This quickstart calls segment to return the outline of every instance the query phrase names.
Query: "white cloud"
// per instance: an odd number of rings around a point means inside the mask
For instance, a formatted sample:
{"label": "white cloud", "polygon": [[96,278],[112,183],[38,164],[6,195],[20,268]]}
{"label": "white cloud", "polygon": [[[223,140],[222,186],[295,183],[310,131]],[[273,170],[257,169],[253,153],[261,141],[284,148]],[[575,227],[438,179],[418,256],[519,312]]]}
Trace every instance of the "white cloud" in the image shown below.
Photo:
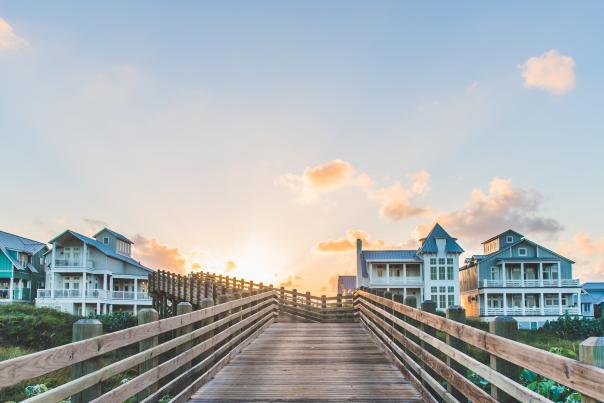
{"label": "white cloud", "polygon": [[576,63],[572,57],[561,55],[557,50],[552,49],[539,56],[531,57],[524,64],[519,65],[524,81],[524,86],[528,88],[538,88],[543,89],[555,95],[560,95],[568,92],[575,88],[576,79],[574,70]]}
{"label": "white cloud", "polygon": [[[521,232],[526,231],[528,235],[536,233],[546,235],[558,234],[564,227],[554,218],[544,217],[541,213],[542,196],[536,191],[523,189],[513,186],[511,179],[492,178],[488,192],[478,189],[472,191],[469,198],[462,209],[436,215],[433,221],[441,223],[454,237],[463,238],[467,242],[483,241],[489,237],[510,228]],[[434,223],[427,225],[419,226],[416,230],[417,234],[425,234]]]}
{"label": "white cloud", "polygon": [[430,175],[426,171],[423,171],[407,175],[412,182],[410,188],[404,188],[398,181],[390,186],[382,188],[369,192],[370,199],[380,202],[380,215],[385,218],[395,221],[410,217],[428,214],[430,209],[416,206],[414,202],[415,197],[423,195],[428,191],[430,179]]}
{"label": "white cloud", "polygon": [[11,25],[4,19],[0,18],[0,51],[7,50],[14,50],[25,47],[29,45],[28,41],[23,38],[18,36],[15,32]]}

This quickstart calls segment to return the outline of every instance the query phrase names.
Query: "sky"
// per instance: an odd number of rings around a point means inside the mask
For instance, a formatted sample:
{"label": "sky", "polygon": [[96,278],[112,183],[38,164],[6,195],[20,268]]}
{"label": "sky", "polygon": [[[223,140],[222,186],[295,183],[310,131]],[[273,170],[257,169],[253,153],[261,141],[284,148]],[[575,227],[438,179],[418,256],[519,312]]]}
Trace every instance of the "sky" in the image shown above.
{"label": "sky", "polygon": [[574,278],[604,281],[604,214],[602,100],[604,89],[604,2],[486,2],[313,1],[45,2],[0,0],[0,169],[3,174],[0,203],[0,229],[45,242],[67,228],[90,235],[106,225],[134,240],[136,257],[149,267],[185,272],[202,269],[319,293],[334,294],[336,274],[355,274],[354,240],[361,237],[368,248],[414,248],[435,222],[440,222],[470,255],[481,251],[480,242],[510,227],[575,261]]}

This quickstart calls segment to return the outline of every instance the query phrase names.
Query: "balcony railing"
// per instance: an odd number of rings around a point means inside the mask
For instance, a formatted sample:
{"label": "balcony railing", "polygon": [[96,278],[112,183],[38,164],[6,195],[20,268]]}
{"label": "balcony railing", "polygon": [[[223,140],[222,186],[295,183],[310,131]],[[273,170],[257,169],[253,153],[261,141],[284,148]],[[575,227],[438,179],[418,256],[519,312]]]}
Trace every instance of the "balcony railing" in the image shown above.
{"label": "balcony railing", "polygon": [[483,287],[499,288],[506,287],[579,287],[579,279],[561,279],[549,280],[545,279],[541,280],[537,279],[526,280],[516,279],[495,280],[483,279]]}
{"label": "balcony railing", "polygon": [[10,298],[10,289],[0,289],[0,300],[9,300],[11,299],[15,301],[30,301],[30,289],[26,288],[13,288],[12,298]]}
{"label": "balcony railing", "polygon": [[371,279],[371,284],[382,285],[394,285],[392,286],[401,285],[419,286],[423,285],[423,281],[421,277],[397,277],[391,276],[390,278],[386,277],[377,277]]}
{"label": "balcony railing", "polygon": [[579,307],[557,306],[547,306],[542,308],[538,307],[525,307],[523,312],[523,308],[515,306],[516,307],[507,307],[507,309],[501,308],[480,308],[480,316],[499,316],[503,315],[518,316],[535,316],[544,315],[557,316],[566,313],[570,315],[579,315]]}
{"label": "balcony railing", "polygon": [[[82,267],[82,263],[81,260],[67,259],[55,259],[54,263],[54,267],[61,268],[71,268]],[[94,262],[93,260],[88,260],[86,263],[86,267],[89,268],[93,268],[95,267]]]}
{"label": "balcony railing", "polygon": [[[118,291],[111,291],[99,289],[88,289],[86,292],[86,298],[94,299],[117,300],[151,300],[151,298],[147,292]],[[82,298],[83,294],[81,289],[54,289],[54,298]],[[41,299],[48,298],[48,299],[52,298],[51,290],[47,289],[37,289],[37,297]]]}

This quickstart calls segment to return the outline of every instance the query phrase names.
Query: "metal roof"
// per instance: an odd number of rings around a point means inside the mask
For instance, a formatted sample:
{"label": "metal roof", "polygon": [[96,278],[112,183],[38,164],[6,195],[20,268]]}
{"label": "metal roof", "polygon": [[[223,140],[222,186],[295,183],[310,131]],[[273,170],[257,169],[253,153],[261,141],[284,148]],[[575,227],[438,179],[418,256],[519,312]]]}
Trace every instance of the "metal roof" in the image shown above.
{"label": "metal roof", "polygon": [[356,276],[354,275],[338,275],[338,284],[337,282],[338,293],[340,293],[344,290],[348,290],[355,289],[356,287]]}
{"label": "metal roof", "polygon": [[92,236],[95,238],[100,234],[105,231],[109,232],[110,234],[123,241],[128,243],[133,244],[134,243],[123,235],[109,228],[106,227]]}
{"label": "metal roof", "polygon": [[38,252],[42,248],[46,247],[46,244],[3,231],[0,231],[0,246],[1,246],[7,249],[15,250],[19,252],[24,252],[30,254],[34,254]]}
{"label": "metal roof", "polygon": [[362,251],[363,258],[367,261],[422,261],[417,255],[417,250],[381,250],[379,251]]}
{"label": "metal roof", "polygon": [[582,288],[585,289],[600,289],[604,290],[604,282],[585,282],[587,283],[583,283]]}
{"label": "metal roof", "polygon": [[444,229],[440,224],[436,223],[428,235],[424,238],[421,246],[417,252],[418,254],[427,253],[437,253],[438,251],[436,239],[446,239],[446,244],[445,249],[446,253],[463,253],[464,251],[457,243],[455,238],[451,237]]}
{"label": "metal roof", "polygon": [[482,242],[481,244],[484,244],[489,242],[497,238],[498,238],[504,234],[509,233],[507,232],[512,232],[517,235],[521,238],[524,238],[524,235],[521,234],[516,231],[512,230],[513,229],[509,229],[496,235]]}

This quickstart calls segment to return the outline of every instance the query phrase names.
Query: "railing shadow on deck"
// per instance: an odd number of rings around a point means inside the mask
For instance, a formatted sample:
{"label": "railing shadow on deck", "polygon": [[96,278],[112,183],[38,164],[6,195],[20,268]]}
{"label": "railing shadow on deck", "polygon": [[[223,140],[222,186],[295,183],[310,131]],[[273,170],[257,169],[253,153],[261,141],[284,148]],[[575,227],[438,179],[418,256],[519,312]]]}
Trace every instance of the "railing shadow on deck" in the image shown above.
{"label": "railing shadow on deck", "polygon": [[[452,402],[498,402],[551,402],[544,397],[518,383],[521,368],[525,368],[581,393],[585,402],[604,401],[604,369],[555,354],[466,325],[457,320],[448,319],[428,311],[429,301],[425,302],[424,309],[417,309],[415,298],[410,296],[406,301],[395,301],[399,296],[377,290],[362,289],[356,292],[354,303],[355,312],[394,363],[401,369],[423,394],[426,400]],[[492,384],[489,393],[479,387],[466,378],[468,369]],[[490,365],[486,365],[473,357],[468,350],[470,346],[490,355]],[[604,339],[590,338],[580,347],[589,349],[596,343],[601,355]],[[517,332],[517,324],[511,317],[502,317],[500,323],[505,325],[508,320]],[[441,340],[444,333],[446,341]],[[463,311],[461,307],[455,309]]]}

